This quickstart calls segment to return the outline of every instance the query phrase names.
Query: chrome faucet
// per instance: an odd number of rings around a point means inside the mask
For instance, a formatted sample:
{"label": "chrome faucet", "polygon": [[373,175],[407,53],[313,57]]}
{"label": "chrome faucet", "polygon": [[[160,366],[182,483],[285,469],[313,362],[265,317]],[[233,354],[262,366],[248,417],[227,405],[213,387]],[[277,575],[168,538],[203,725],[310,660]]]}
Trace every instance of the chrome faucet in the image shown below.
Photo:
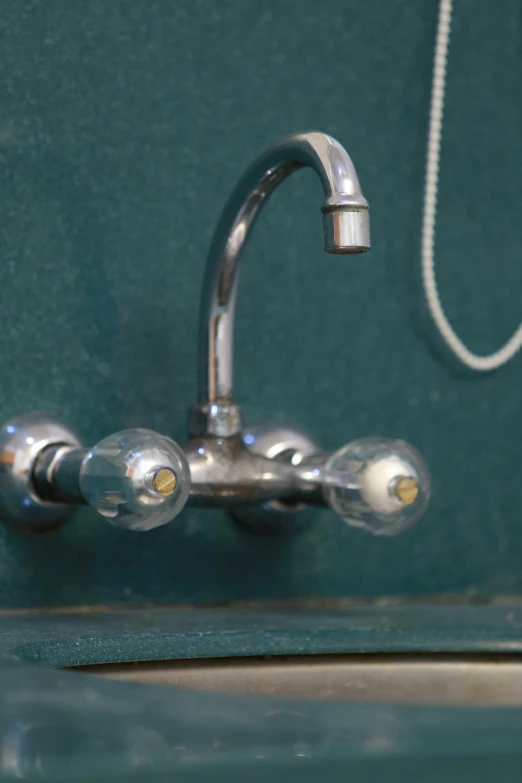
{"label": "chrome faucet", "polygon": [[200,317],[200,403],[192,412],[191,426],[200,433],[228,436],[240,433],[239,409],[233,405],[233,338],[235,306],[242,254],[255,220],[271,194],[291,173],[303,167],[311,167],[318,175],[323,187],[325,200],[322,206],[325,252],[343,254],[366,252],[370,246],[369,217],[368,204],[361,191],[356,172],[350,157],[336,140],[322,133],[312,132],[288,136],[262,154],[246,171],[234,190],[220,218],[209,252],[203,286]]}
{"label": "chrome faucet", "polygon": [[34,414],[9,422],[0,430],[0,515],[18,524],[43,528],[62,520],[76,503],[90,503],[113,523],[142,531],[171,521],[186,505],[227,507],[237,519],[255,528],[291,527],[290,519],[302,519],[306,508],[329,505],[346,523],[390,536],[413,524],[423,513],[430,498],[429,474],[418,452],[402,441],[378,438],[356,440],[333,454],[327,454],[304,433],[291,427],[243,428],[241,413],[233,395],[233,338],[235,305],[242,253],[253,224],[269,196],[293,171],[308,165],[318,174],[326,197],[322,205],[325,252],[336,254],[362,253],[370,249],[369,212],[350,156],[335,139],[320,132],[308,132],[288,136],[262,154],[244,173],[223,211],[210,248],[203,286],[200,320],[200,401],[189,411],[189,440],[182,449],[170,439],[145,430],[130,430],[110,436],[91,450],[81,448],[77,435],[56,419]]}
{"label": "chrome faucet", "polygon": [[381,533],[392,534],[413,523],[424,512],[429,496],[429,475],[418,454],[406,443],[372,438],[353,443],[333,455],[327,455],[303,433],[290,428],[262,428],[244,432],[239,407],[233,398],[233,342],[234,316],[242,253],[255,220],[272,192],[295,170],[308,165],[316,172],[323,187],[325,199],[322,205],[325,252],[336,254],[365,253],[370,247],[369,208],[361,190],[353,163],[344,148],[332,137],[317,131],[288,136],[266,151],[247,169],[229,198],[216,229],[208,257],[202,292],[200,320],[200,400],[189,412],[189,440],[185,447],[191,470],[191,504],[229,506],[237,517],[256,525],[276,526],[288,524],[288,515],[302,512],[304,505],[330,505],[348,522]]}

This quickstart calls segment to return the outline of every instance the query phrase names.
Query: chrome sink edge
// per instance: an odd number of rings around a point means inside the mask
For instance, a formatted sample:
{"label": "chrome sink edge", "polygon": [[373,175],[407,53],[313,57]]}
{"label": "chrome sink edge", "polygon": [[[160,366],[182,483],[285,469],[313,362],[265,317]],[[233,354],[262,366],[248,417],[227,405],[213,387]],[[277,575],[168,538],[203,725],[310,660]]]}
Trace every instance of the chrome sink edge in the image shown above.
{"label": "chrome sink edge", "polygon": [[262,696],[277,699],[287,698],[325,702],[399,704],[434,706],[505,706],[522,707],[522,656],[512,655],[428,654],[366,654],[280,656],[233,658],[183,659],[94,665],[70,668],[70,672],[109,680],[172,688],[180,688],[206,692]]}

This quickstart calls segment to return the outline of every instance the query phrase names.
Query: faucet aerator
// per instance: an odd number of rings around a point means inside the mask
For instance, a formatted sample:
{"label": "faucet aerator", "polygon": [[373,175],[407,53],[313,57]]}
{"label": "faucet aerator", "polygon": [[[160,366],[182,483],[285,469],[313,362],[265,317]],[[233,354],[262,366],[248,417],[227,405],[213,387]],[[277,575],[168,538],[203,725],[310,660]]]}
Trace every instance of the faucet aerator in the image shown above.
{"label": "faucet aerator", "polygon": [[330,254],[351,254],[367,252],[370,248],[370,237],[369,212],[367,208],[359,209],[336,208],[323,212],[324,246],[325,251]]}

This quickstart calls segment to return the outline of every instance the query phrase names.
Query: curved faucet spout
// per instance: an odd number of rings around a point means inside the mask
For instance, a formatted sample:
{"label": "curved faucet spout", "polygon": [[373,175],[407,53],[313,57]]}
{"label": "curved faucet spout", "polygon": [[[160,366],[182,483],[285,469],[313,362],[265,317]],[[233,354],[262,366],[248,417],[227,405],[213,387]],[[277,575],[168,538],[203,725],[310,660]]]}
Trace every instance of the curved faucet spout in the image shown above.
{"label": "curved faucet spout", "polygon": [[332,137],[319,132],[307,132],[287,136],[264,152],[246,171],[238,183],[224,209],[213,238],[208,257],[201,302],[200,389],[200,412],[205,411],[205,418],[221,419],[221,423],[211,428],[203,426],[198,429],[209,434],[233,435],[239,432],[239,414],[224,422],[222,412],[237,408],[233,404],[233,336],[235,303],[242,253],[250,231],[264,203],[279,184],[295,170],[309,165],[318,175],[324,190],[325,200],[322,206],[325,248],[328,253],[360,253],[370,248],[368,204],[362,193],[353,163],[344,148]]}

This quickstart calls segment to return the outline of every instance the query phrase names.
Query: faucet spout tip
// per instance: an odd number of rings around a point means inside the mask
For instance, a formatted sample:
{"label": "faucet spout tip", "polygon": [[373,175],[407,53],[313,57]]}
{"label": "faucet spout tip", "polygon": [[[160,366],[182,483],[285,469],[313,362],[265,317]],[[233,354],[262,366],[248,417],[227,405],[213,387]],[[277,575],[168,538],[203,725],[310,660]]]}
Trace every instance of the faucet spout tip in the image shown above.
{"label": "faucet spout tip", "polygon": [[324,239],[324,247],[326,252],[330,254],[350,254],[366,252],[370,249],[370,236],[369,213],[367,208],[355,210],[344,207],[340,207],[332,210],[325,211],[323,215]]}

